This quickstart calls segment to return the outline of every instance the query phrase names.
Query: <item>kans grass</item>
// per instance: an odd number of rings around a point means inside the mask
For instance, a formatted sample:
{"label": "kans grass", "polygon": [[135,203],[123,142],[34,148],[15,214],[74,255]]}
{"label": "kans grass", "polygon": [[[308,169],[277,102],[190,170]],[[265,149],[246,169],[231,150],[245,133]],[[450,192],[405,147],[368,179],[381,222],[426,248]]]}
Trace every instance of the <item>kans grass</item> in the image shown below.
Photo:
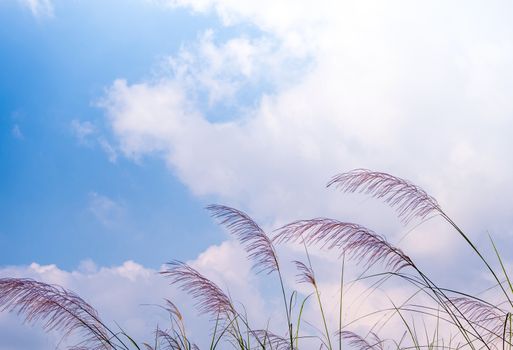
{"label": "kans grass", "polygon": [[[512,334],[513,287],[497,248],[491,241],[497,259],[494,268],[465,233],[442,209],[436,200],[419,187],[406,180],[385,173],[359,169],[334,176],[327,186],[336,188],[343,192],[360,193],[379,199],[394,208],[403,223],[439,216],[447,222],[479,258],[495,283],[492,294],[487,298],[441,287],[425,274],[405,252],[389,243],[385,237],[359,224],[326,218],[318,218],[296,221],[275,230],[271,237],[243,211],[220,205],[212,205],[207,207],[213,217],[241,242],[256,271],[274,275],[279,283],[283,312],[287,323],[278,329],[253,329],[243,307],[237,307],[230,297],[217,285],[190,266],[180,261],[169,262],[160,274],[193,298],[198,312],[209,316],[213,326],[203,334],[210,344],[209,348],[262,349],[346,349],[369,350],[400,349],[473,349],[512,349]],[[46,331],[58,331],[65,338],[72,336],[80,341],[70,349],[85,350],[174,349],[187,350],[199,348],[189,339],[181,310],[170,300],[165,300],[163,307],[170,315],[170,323],[164,328],[158,327],[151,336],[151,343],[140,343],[120,328],[107,325],[92,306],[73,292],[60,287],[28,279],[14,278],[1,278],[0,283],[0,311],[15,312],[27,322],[41,324]],[[379,267],[378,273],[362,274],[358,280],[371,280],[370,294],[389,280],[398,279],[414,289],[407,301],[399,304],[390,299],[390,309],[375,310],[362,318],[384,314],[375,324],[359,334],[350,328],[357,320],[343,320],[344,302],[344,263],[350,260],[363,266],[366,273]],[[341,274],[337,325],[329,324],[322,301],[320,291],[308,252],[308,247],[320,247],[340,253]],[[298,301],[298,294],[287,290],[275,245],[294,243],[304,245],[306,260],[293,262],[298,272],[299,282],[310,285],[312,294]],[[321,322],[315,334],[304,332],[303,310],[307,302],[316,304]],[[397,320],[394,327],[399,338],[380,333],[385,324]],[[421,303],[414,301],[422,295]]]}

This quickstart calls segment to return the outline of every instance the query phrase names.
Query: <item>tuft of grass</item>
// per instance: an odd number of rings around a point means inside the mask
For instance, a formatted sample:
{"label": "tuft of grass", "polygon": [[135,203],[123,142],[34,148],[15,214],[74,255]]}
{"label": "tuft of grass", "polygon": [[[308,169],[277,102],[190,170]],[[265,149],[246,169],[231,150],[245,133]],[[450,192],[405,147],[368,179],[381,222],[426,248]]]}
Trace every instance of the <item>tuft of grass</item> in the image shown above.
{"label": "tuft of grass", "polygon": [[[400,220],[405,224],[438,216],[447,222],[481,260],[485,268],[495,281],[495,286],[485,295],[475,295],[466,291],[453,290],[438,285],[401,249],[388,242],[385,236],[356,223],[328,218],[301,219],[278,228],[270,236],[247,214],[237,209],[218,204],[207,206],[208,211],[240,242],[257,273],[275,274],[278,280],[287,324],[270,330],[270,321],[265,329],[254,328],[244,306],[234,302],[220,287],[189,265],[179,261],[171,261],[161,273],[172,284],[191,296],[199,313],[209,315],[214,326],[204,335],[211,350],[229,347],[242,350],[262,349],[289,350],[318,348],[332,350],[338,345],[338,349],[377,350],[441,349],[445,350],[468,349],[511,350],[513,337],[513,285],[498,248],[490,236],[490,240],[500,268],[495,269],[469,237],[442,209],[436,200],[420,187],[407,180],[385,173],[361,168],[333,176],[326,187],[334,187],[343,192],[361,193],[383,201],[395,209]],[[190,350],[199,349],[188,334],[182,312],[171,300],[164,300],[162,307],[170,315],[167,328],[157,327],[150,342],[139,342],[118,326],[112,327],[103,322],[95,309],[76,294],[61,287],[23,278],[0,278],[0,311],[17,313],[28,323],[40,323],[46,331],[60,332],[64,338],[74,335],[80,341],[70,349],[113,350],[165,350]],[[334,322],[328,315],[323,292],[318,282],[309,251],[313,247],[339,252],[341,260],[337,318]],[[276,245],[301,243],[305,250],[306,263],[299,259],[292,261],[298,271],[298,283],[309,285],[312,293],[301,298],[297,291],[286,284]],[[358,296],[363,302],[380,290],[391,307],[377,309],[349,319],[345,310],[358,305],[348,302],[347,293],[358,283],[367,283],[367,289]],[[305,308],[312,295],[317,304],[321,324],[319,329],[305,318]],[[401,302],[386,295],[385,285],[391,283],[401,286],[411,294]],[[355,280],[347,281],[346,272],[359,264],[363,271]]]}

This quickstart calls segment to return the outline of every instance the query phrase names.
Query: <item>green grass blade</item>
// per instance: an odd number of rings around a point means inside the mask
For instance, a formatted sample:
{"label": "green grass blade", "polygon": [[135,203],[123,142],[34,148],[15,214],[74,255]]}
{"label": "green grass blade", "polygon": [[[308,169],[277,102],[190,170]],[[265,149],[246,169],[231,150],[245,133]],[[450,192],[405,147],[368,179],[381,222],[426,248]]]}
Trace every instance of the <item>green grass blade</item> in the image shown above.
{"label": "green grass blade", "polygon": [[495,244],[490,234],[489,237],[489,238],[492,244],[494,250],[496,254],[500,264],[501,268],[506,279],[511,292],[513,293],[513,286],[509,277],[506,270],[501,257]]}

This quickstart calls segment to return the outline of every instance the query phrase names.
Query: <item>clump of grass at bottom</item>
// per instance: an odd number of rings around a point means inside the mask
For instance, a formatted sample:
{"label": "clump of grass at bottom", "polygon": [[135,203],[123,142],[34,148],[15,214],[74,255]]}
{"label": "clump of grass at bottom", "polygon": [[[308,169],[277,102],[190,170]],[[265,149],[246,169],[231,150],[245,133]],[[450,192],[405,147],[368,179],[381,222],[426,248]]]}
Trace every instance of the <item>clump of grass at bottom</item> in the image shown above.
{"label": "clump of grass at bottom", "polygon": [[[271,275],[277,280],[285,323],[276,329],[253,327],[249,315],[220,287],[192,267],[180,261],[171,261],[162,272],[162,276],[193,298],[198,312],[207,315],[212,322],[212,328],[206,331],[203,339],[208,339],[209,349],[231,348],[244,350],[257,349],[355,349],[359,350],[410,349],[469,349],[473,350],[492,349],[512,350],[512,336],[513,286],[498,248],[490,238],[499,268],[494,268],[468,236],[442,209],[436,200],[419,187],[408,181],[383,172],[357,169],[333,177],[327,185],[343,192],[364,194],[383,201],[395,209],[399,218],[405,224],[438,216],[447,222],[477,256],[496,284],[484,295],[440,287],[404,251],[387,241],[386,237],[356,223],[327,218],[302,219],[283,226],[268,234],[244,212],[227,206],[211,205],[206,208],[242,245],[256,272]],[[149,342],[139,342],[122,329],[107,325],[91,305],[70,290],[29,279],[15,278],[0,278],[0,311],[17,312],[27,323],[40,323],[45,330],[60,332],[64,338],[72,335],[80,340],[70,349],[115,350],[128,350],[132,349],[161,350],[167,349],[186,350],[199,349],[188,335],[182,312],[170,299],[161,306],[170,314],[169,325],[157,327]],[[309,250],[320,248],[337,252],[340,257],[340,280],[336,305],[327,303],[316,275]],[[301,244],[304,248],[304,258],[293,261],[299,283],[309,288],[311,293],[301,296],[285,283],[284,271],[275,246],[284,244]],[[354,305],[347,300],[347,293],[356,283],[368,286],[359,296],[361,304],[380,291],[381,298],[387,306],[348,319],[344,310]],[[406,298],[396,300],[387,294],[385,285],[399,285],[409,292]],[[314,324],[304,317],[307,303],[315,303],[320,324]],[[346,280],[347,269],[358,264],[363,271],[354,280]],[[334,311],[338,314],[336,320],[331,316]]]}

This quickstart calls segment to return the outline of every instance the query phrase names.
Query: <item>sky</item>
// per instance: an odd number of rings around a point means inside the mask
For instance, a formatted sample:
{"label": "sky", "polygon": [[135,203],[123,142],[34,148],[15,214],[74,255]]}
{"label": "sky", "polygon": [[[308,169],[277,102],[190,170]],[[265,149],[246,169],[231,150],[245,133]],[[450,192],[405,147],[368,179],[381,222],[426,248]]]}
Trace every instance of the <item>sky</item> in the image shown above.
{"label": "sky", "polygon": [[[513,5],[509,1],[429,1],[345,1],[115,0],[0,0],[0,247],[0,276],[28,277],[63,285],[86,297],[108,320],[120,320],[138,336],[149,337],[156,322],[166,317],[140,305],[158,303],[170,295],[187,304],[187,299],[169,287],[157,273],[163,263],[175,259],[186,261],[231,290],[241,301],[248,300],[252,310],[273,310],[273,300],[262,281],[252,273],[241,249],[209,216],[203,207],[217,202],[245,210],[269,231],[294,219],[323,216],[358,221],[388,235],[446,284],[466,280],[473,286],[487,280],[478,263],[456,234],[438,219],[418,227],[402,227],[391,209],[378,202],[325,189],[326,182],[335,174],[357,168],[370,168],[407,178],[426,189],[459,224],[491,255],[487,233],[505,248],[513,237],[513,163],[511,159],[513,120]],[[57,335],[44,335],[39,328],[25,325],[14,315],[0,314],[0,350],[54,349]],[[202,321],[190,310],[192,333],[201,334]],[[336,262],[328,253],[318,251],[319,264]],[[507,267],[513,257],[511,250],[504,249]],[[326,267],[326,284],[329,290],[332,276]],[[284,257],[295,254],[294,249],[283,248]]]}

